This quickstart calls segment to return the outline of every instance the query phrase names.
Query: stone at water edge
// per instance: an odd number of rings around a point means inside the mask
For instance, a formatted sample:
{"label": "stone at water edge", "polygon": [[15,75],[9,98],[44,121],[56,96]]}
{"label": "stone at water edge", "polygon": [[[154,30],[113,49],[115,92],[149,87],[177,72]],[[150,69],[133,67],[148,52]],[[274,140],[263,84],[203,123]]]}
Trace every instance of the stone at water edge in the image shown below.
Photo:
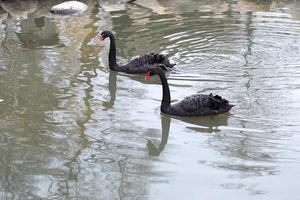
{"label": "stone at water edge", "polygon": [[56,14],[67,15],[72,14],[76,14],[85,12],[88,8],[89,7],[85,4],[81,2],[77,1],[67,1],[60,4],[53,6],[50,10],[51,13]]}

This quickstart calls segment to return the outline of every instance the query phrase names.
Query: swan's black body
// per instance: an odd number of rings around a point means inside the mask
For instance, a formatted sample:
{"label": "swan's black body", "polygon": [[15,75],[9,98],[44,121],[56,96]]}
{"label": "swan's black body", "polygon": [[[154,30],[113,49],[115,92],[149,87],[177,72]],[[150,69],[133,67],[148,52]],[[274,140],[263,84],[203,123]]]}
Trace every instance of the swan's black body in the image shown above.
{"label": "swan's black body", "polygon": [[108,37],[110,38],[109,62],[109,66],[111,70],[123,72],[133,74],[144,73],[152,69],[160,67],[163,70],[169,70],[176,64],[171,64],[167,57],[163,55],[159,54],[147,54],[140,57],[134,59],[128,63],[124,65],[121,66],[117,64],[116,59],[116,45],[114,35],[109,31],[103,31],[101,34],[100,40],[103,40]]}
{"label": "swan's black body", "polygon": [[164,73],[159,69],[152,69],[146,74],[146,78],[150,78],[147,76],[152,76],[156,74],[160,77],[162,83],[163,91],[163,95],[161,105],[161,112],[172,115],[179,116],[202,116],[213,115],[227,112],[234,106],[229,104],[228,100],[225,99],[217,95],[195,94],[184,98],[183,100],[173,104],[171,102],[170,92],[167,80]]}

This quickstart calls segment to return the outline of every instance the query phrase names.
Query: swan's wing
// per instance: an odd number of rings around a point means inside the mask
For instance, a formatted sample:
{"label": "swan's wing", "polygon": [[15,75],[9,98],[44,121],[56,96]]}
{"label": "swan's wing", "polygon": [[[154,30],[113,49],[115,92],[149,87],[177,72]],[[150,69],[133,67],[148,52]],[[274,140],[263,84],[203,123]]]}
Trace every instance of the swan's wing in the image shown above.
{"label": "swan's wing", "polygon": [[134,59],[129,62],[131,63],[127,63],[133,67],[138,67],[144,65],[155,65],[164,69],[164,70],[167,69],[171,68],[176,64],[171,64],[167,56],[160,54],[155,54],[151,53],[153,54],[146,54],[137,58]]}
{"label": "swan's wing", "polygon": [[207,98],[207,95],[197,94],[196,94],[184,98],[181,102],[182,107],[185,111],[190,112],[192,112],[200,109],[203,108],[210,106],[209,98]]}
{"label": "swan's wing", "polygon": [[212,94],[207,95],[203,94],[196,94],[184,98],[181,103],[184,110],[188,112],[193,112],[199,110],[204,110],[208,109],[215,110],[219,110],[223,106],[227,104],[228,106],[228,101],[217,95],[213,96]]}

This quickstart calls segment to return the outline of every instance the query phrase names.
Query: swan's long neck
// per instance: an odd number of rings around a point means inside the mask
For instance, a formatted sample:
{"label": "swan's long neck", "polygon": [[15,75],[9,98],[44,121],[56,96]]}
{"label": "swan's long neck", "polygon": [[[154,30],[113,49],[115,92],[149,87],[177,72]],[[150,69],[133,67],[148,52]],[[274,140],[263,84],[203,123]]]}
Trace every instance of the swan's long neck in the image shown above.
{"label": "swan's long neck", "polygon": [[110,40],[110,44],[109,57],[109,65],[110,69],[114,70],[117,66],[116,59],[116,44],[115,39],[113,35],[111,35],[109,36]]}
{"label": "swan's long neck", "polygon": [[163,97],[162,96],[161,109],[162,111],[168,109],[170,106],[171,100],[169,87],[165,74],[162,72],[161,72],[158,74],[161,80],[163,92],[162,90],[162,95]]}

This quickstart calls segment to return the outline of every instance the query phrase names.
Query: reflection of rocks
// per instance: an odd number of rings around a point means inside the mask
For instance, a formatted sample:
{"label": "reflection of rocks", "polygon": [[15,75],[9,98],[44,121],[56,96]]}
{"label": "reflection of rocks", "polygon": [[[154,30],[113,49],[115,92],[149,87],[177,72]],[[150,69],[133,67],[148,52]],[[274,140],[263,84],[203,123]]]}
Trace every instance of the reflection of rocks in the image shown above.
{"label": "reflection of rocks", "polygon": [[[53,1],[38,1],[38,10],[27,12],[21,17],[16,17],[18,8],[4,10],[3,14],[11,15],[1,24],[6,28],[0,29],[1,39],[3,34],[3,40],[0,46],[0,99],[5,99],[0,104],[0,122],[1,126],[0,141],[0,151],[1,197],[23,199],[57,198],[66,187],[73,197],[73,191],[66,185],[73,184],[78,178],[77,163],[81,154],[81,150],[90,145],[84,135],[80,135],[80,142],[74,142],[80,133],[81,129],[85,125],[74,123],[79,119],[83,119],[90,108],[85,108],[82,99],[82,88],[70,87],[70,83],[80,68],[82,52],[89,48],[85,43],[96,34],[95,30],[99,26],[93,26],[97,17],[87,16],[49,19],[48,14]],[[47,47],[58,43],[59,39],[66,44],[65,46]],[[70,123],[64,124],[66,118]],[[69,137],[69,141],[62,138]],[[48,191],[44,193],[39,191]],[[60,197],[66,199],[69,197]]]}
{"label": "reflection of rocks", "polygon": [[58,44],[59,41],[58,36],[55,25],[51,20],[45,17],[34,18],[31,14],[26,20],[22,20],[20,23],[21,32],[17,33],[17,35],[20,41],[26,46],[35,46],[48,45],[46,46]]}
{"label": "reflection of rocks", "polygon": [[[86,57],[91,55],[90,51],[84,51],[88,46],[96,52],[99,50],[99,46],[94,47],[94,46],[84,45],[93,38],[97,27],[102,27],[101,23],[94,27],[93,25],[95,18],[92,18],[87,14],[79,16],[71,16],[67,18],[49,18],[54,15],[49,13],[52,6],[63,1],[64,0],[42,1],[38,1],[36,5],[38,9],[27,9],[33,7],[31,1],[27,1],[19,0],[18,3],[2,2],[0,5],[6,8],[2,13],[8,12],[8,15],[17,16],[20,9],[16,4],[24,5],[24,10],[28,10],[27,11],[22,18],[11,17],[7,19],[3,26],[8,27],[14,34],[7,33],[7,29],[0,29],[0,41],[4,40],[5,36],[11,36],[5,39],[5,46],[14,45],[11,51],[17,50],[20,42],[24,48],[33,48],[42,46],[43,51],[38,51],[45,53],[44,61],[43,62],[46,67],[49,77],[45,78],[51,82],[61,81],[62,84],[67,83],[64,76],[54,76],[59,70],[61,73],[68,72],[67,74],[76,74],[80,68],[78,57],[78,52],[82,51],[82,52],[82,56]],[[94,11],[98,2],[95,0],[86,0],[84,2],[88,5],[90,13]],[[60,44],[61,48],[52,49],[58,55],[54,57],[48,54],[47,46],[51,46]],[[28,2],[28,7],[25,9],[25,2]],[[17,55],[13,51],[11,54]],[[83,52],[87,52],[87,56]]]}
{"label": "reflection of rocks", "polygon": [[34,0],[30,0],[26,1],[7,1],[1,2],[1,5],[4,10],[11,15],[15,17],[26,18],[27,18],[27,15],[36,11],[37,9],[38,2]]}
{"label": "reflection of rocks", "polygon": [[126,4],[125,4],[118,0],[98,0],[100,6],[107,12],[118,11],[127,9],[126,8]]}
{"label": "reflection of rocks", "polygon": [[278,5],[276,2],[270,1],[257,1],[243,0],[239,0],[241,1],[237,1],[237,3],[233,6],[234,10],[242,12],[253,11],[270,11],[273,9],[278,7]]}
{"label": "reflection of rocks", "polygon": [[66,15],[79,14],[85,12],[88,8],[89,7],[85,4],[81,2],[75,1],[67,1],[60,4],[53,6],[50,10],[51,13],[56,14]]}
{"label": "reflection of rocks", "polygon": [[[89,34],[89,30],[84,27],[85,25],[90,23],[90,19],[88,15],[80,16],[80,18],[61,19],[57,23],[56,22],[48,18],[52,15],[48,13],[53,5],[59,4],[64,0],[44,1],[34,1],[32,0],[28,1],[22,0],[17,1],[9,1],[1,2],[0,13],[1,18],[6,19],[7,14],[20,18],[20,29],[17,29],[16,32],[19,40],[26,46],[39,46],[46,45],[46,46],[58,44],[59,42],[59,36],[65,44],[71,44],[74,40],[74,45],[78,47],[72,49],[79,49],[81,44],[77,42],[82,40]],[[96,8],[95,6],[99,3],[95,0],[86,0],[84,5],[91,11]]]}
{"label": "reflection of rocks", "polygon": [[228,10],[228,3],[224,1],[218,0],[208,0],[204,1],[194,0],[188,0],[184,1],[176,0],[137,0],[135,3],[144,7],[152,9],[155,12],[159,14],[171,14],[175,13],[192,12],[198,11],[199,12],[213,11],[224,12]]}
{"label": "reflection of rocks", "polygon": [[131,3],[136,1],[134,0],[98,0],[99,4],[99,6],[103,8],[106,12],[110,12],[117,11],[126,10],[127,8],[127,4],[125,3]]}
{"label": "reflection of rocks", "polygon": [[5,10],[4,11],[2,7],[0,7],[0,23],[5,19],[7,18],[7,12]]}
{"label": "reflection of rocks", "polygon": [[299,20],[300,18],[300,2],[298,1],[291,1],[284,7],[286,8],[286,12],[287,12],[295,19]]}
{"label": "reflection of rocks", "polygon": [[[0,42],[2,42],[3,38],[5,34],[4,35],[4,30],[5,24],[2,22],[6,19],[7,19],[8,14],[1,8],[3,7],[0,7]],[[0,62],[1,64],[1,60]]]}
{"label": "reflection of rocks", "polygon": [[267,1],[249,0],[238,0],[232,7],[232,8],[234,11],[243,12],[253,12],[257,11],[270,12],[282,12],[282,10],[281,9],[291,4],[294,5],[298,3],[296,2],[291,0],[279,1],[273,1],[271,0]]}
{"label": "reflection of rocks", "polygon": [[289,2],[292,4],[298,4],[294,1],[272,1],[244,0],[229,1],[215,0],[206,0],[202,1],[196,0],[188,0],[184,1],[176,0],[138,0],[134,2],[134,3],[143,7],[148,8],[159,14],[169,14],[189,12],[226,12],[231,10],[239,12],[258,11],[277,11]]}

